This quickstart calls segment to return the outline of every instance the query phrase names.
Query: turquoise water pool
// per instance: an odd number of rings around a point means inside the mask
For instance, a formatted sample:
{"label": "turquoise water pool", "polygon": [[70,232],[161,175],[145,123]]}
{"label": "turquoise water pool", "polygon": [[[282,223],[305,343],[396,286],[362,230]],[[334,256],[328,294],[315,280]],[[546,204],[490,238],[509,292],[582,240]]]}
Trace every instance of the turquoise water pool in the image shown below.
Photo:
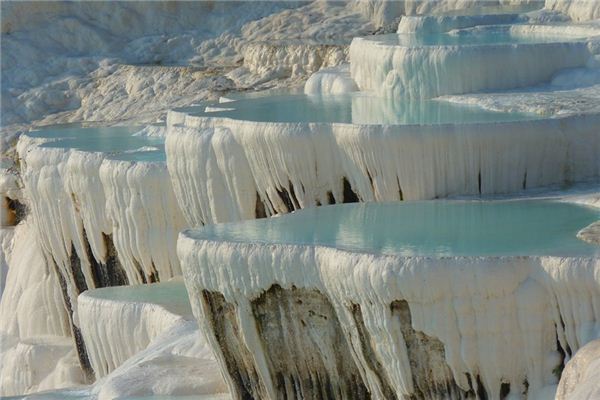
{"label": "turquoise water pool", "polygon": [[432,201],[393,203],[373,203],[334,205],[307,209],[279,217],[238,223],[210,225],[190,232],[192,238],[236,242],[318,245],[360,252],[392,254],[404,256],[540,256],[544,255],[567,256],[588,256],[600,254],[600,247],[583,242],[576,237],[578,231],[600,218],[600,210],[568,203],[538,200],[521,200],[517,201]]}
{"label": "turquoise water pool", "polygon": [[486,45],[517,44],[535,44],[565,42],[575,41],[582,38],[566,36],[560,33],[560,29],[558,27],[555,33],[533,34],[522,32],[518,30],[511,30],[512,25],[496,25],[494,26],[482,26],[463,29],[459,29],[448,32],[422,33],[413,34],[407,33],[397,33],[365,37],[360,39],[387,45],[407,47],[438,46],[463,46]]}
{"label": "turquoise water pool", "polygon": [[57,139],[43,144],[42,147],[57,148],[71,148],[83,151],[107,153],[109,158],[113,159],[131,161],[165,161],[164,138],[136,135],[143,127],[139,126],[97,127],[86,127],[85,126],[61,126],[49,127],[29,132],[28,136]]}
{"label": "turquoise water pool", "polygon": [[410,100],[379,97],[363,93],[352,93],[341,95],[310,95],[293,93],[289,94],[275,94],[270,96],[242,98],[232,102],[210,105],[213,109],[222,107],[222,111],[205,112],[206,105],[177,109],[196,116],[227,118],[260,122],[301,123],[313,122],[328,123],[345,123],[375,125],[438,124],[454,124],[527,120],[539,118],[536,114],[499,112],[490,111],[474,106],[460,105],[442,101],[430,100]]}
{"label": "turquoise water pool", "polygon": [[118,286],[95,289],[87,292],[88,296],[95,298],[125,302],[134,302],[149,303],[159,305],[179,315],[191,315],[191,310],[188,295],[184,283],[180,281],[171,281],[151,284],[127,286]]}

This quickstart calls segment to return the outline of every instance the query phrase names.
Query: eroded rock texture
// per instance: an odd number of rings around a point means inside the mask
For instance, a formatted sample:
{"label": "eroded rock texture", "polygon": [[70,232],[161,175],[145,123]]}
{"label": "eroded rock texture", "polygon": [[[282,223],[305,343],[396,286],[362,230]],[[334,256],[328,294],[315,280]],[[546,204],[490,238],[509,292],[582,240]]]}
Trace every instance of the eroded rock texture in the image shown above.
{"label": "eroded rock texture", "polygon": [[[477,377],[471,377],[471,390],[465,391],[458,386],[446,361],[443,342],[412,328],[410,311],[407,301],[395,300],[390,306],[392,317],[397,319],[399,340],[405,342],[412,375],[413,393],[398,393],[388,374],[389,366],[384,366],[375,349],[373,341],[366,327],[360,305],[352,304],[347,307],[354,330],[343,329],[338,311],[327,296],[315,289],[292,287],[288,289],[275,284],[254,299],[245,307],[227,301],[221,293],[204,290],[202,296],[207,320],[219,347],[235,398],[246,399],[362,399],[381,398],[393,400],[488,398]],[[365,372],[369,374],[370,384],[365,379]]]}
{"label": "eroded rock texture", "polygon": [[297,398],[302,399],[368,399],[370,396],[352,357],[350,348],[333,307],[327,297],[315,290],[297,288],[283,289],[279,285],[274,285],[251,303],[261,342],[263,343],[269,371],[279,399]]}

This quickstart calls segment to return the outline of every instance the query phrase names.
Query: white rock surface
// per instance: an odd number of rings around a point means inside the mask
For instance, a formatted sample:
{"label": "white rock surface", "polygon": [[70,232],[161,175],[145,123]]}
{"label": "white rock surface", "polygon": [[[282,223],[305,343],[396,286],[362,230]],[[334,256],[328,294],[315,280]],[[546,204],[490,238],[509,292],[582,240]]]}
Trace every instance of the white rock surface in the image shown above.
{"label": "white rock surface", "polygon": [[561,379],[557,389],[556,400],[574,400],[593,399],[600,396],[600,339],[595,339],[578,350],[563,370]]}
{"label": "white rock surface", "polygon": [[85,382],[75,351],[67,313],[57,277],[46,262],[39,243],[38,233],[31,216],[14,228],[2,228],[2,277],[4,289],[0,303],[0,396],[35,392],[41,390],[79,385]]}
{"label": "white rock surface", "polygon": [[460,125],[396,126],[294,123],[266,123],[190,116],[180,112],[170,112],[166,145],[168,167],[176,196],[189,226],[254,218],[257,214],[257,200],[263,204],[266,215],[289,212],[289,207],[278,192],[294,193],[293,209],[329,204],[331,196],[337,204],[344,200],[344,176],[360,201],[390,201],[440,198],[456,195],[515,193],[527,189],[569,182],[596,181],[600,175],[600,135],[596,128],[599,122],[597,115],[577,116],[544,120]]}
{"label": "white rock surface", "polygon": [[14,395],[67,387],[81,386],[85,381],[73,344],[73,340],[69,337],[41,336],[34,338],[20,340],[16,343],[6,346],[11,341],[2,335],[2,350],[0,368],[0,395]]}
{"label": "white rock surface", "polygon": [[[444,344],[445,359],[457,384],[465,391],[474,386],[473,377],[470,385],[466,376],[479,377],[490,399],[499,399],[503,381],[510,383],[510,396],[520,396],[525,389],[523,382],[528,381],[528,393],[533,399],[557,383],[555,369],[561,362],[558,345],[574,353],[600,334],[598,275],[600,264],[595,258],[518,257],[433,258],[385,256],[355,253],[317,246],[269,245],[198,240],[185,233],[180,236],[178,248],[194,313],[213,350],[218,354],[221,348],[211,329],[210,311],[203,299],[203,290],[222,294],[226,303],[232,305],[239,325],[238,336],[251,352],[258,377],[268,393],[279,393],[270,379],[265,360],[269,343],[261,343],[250,303],[275,283],[285,289],[298,288],[315,289],[326,296],[334,308],[345,336],[355,353],[353,357],[370,392],[380,394],[384,391],[381,381],[374,379],[374,363],[369,363],[364,345],[359,339],[350,304],[359,304],[372,349],[394,392],[408,395],[414,391],[405,345],[389,306],[396,300],[407,300],[414,330],[439,340]],[[222,369],[226,367],[223,355],[216,354]],[[325,358],[336,359],[336,354],[327,354]]]}
{"label": "white rock surface", "polygon": [[[562,69],[585,66],[595,50],[586,43],[581,41],[568,43],[529,43],[456,46],[419,46],[411,47],[381,42],[367,38],[355,38],[350,47],[349,58],[352,76],[361,90],[373,91],[383,96],[399,98],[431,98],[443,95],[470,93],[488,90],[501,90],[534,85],[550,81],[553,75]],[[516,25],[510,28],[511,34],[526,35],[544,34],[549,28],[523,27]]]}
{"label": "white rock surface", "polygon": [[345,94],[358,91],[358,87],[350,75],[349,65],[345,64],[337,67],[322,69],[309,77],[304,87],[304,93],[312,95],[328,95]]}
{"label": "white rock surface", "polygon": [[[78,321],[90,360],[97,379],[105,377],[130,358],[146,348],[155,338],[184,321],[191,319],[191,312],[185,288],[181,282],[167,282],[146,286],[119,287],[88,290],[80,295],[78,301]],[[172,293],[173,288],[180,289],[182,296]],[[154,297],[150,292],[157,292]],[[166,289],[169,294],[163,294]]]}
{"label": "white rock surface", "polygon": [[[81,262],[81,268],[87,288],[95,287],[94,276],[91,266],[94,262],[106,263],[109,252],[105,239],[105,235],[111,235],[121,265],[124,269],[130,284],[140,283],[154,279],[166,279],[180,274],[175,248],[176,233],[182,228],[184,223],[169,184],[168,174],[164,163],[118,161],[107,159],[105,154],[57,148],[38,147],[39,140],[23,136],[18,148],[23,161],[22,175],[29,204],[36,219],[43,249],[62,269],[65,276],[73,278],[69,266],[73,247]],[[67,279],[73,301],[78,294],[72,286],[73,279]],[[91,253],[86,251],[88,245]]]}
{"label": "white rock surface", "polygon": [[396,23],[399,18],[405,15],[432,14],[456,11],[459,10],[468,10],[471,8],[488,8],[506,6],[515,6],[540,3],[540,0],[448,0],[444,1],[432,0],[416,0],[394,1],[372,0],[354,2],[355,8],[368,17],[377,25],[387,25]]}
{"label": "white rock surface", "polygon": [[[266,215],[291,211],[277,191],[295,192],[294,209],[343,200],[343,177],[347,178],[361,200],[397,200],[462,194],[510,192],[521,189],[525,175],[529,187],[599,178],[597,116],[520,125],[481,126],[468,131],[465,139],[451,128],[429,128],[415,132],[397,128],[301,125],[294,128],[284,124],[210,123],[170,113],[169,170],[163,165],[109,161],[97,154],[39,148],[26,137],[19,148],[23,163],[24,192],[13,170],[0,170],[0,195],[19,199],[31,207],[32,214],[23,224],[1,231],[0,278],[4,291],[0,305],[1,362],[0,396],[81,384],[84,379],[73,348],[69,320],[54,263],[67,279],[68,296],[75,307],[78,292],[71,267],[73,251],[79,256],[85,287],[95,287],[91,259],[102,262],[109,256],[104,234],[110,235],[131,284],[181,274],[175,250],[175,234],[187,225],[254,218],[261,203]],[[218,96],[229,90],[300,83],[309,73],[317,72],[306,85],[310,93],[339,93],[354,90],[354,81],[345,74],[318,69],[345,61],[344,43],[351,37],[368,34],[406,14],[451,10],[472,5],[472,0],[401,2],[365,1],[345,4],[320,1],[307,4],[202,2],[174,4],[158,3],[2,3],[2,127],[2,153],[14,146],[15,133],[32,123],[52,123],[81,120],[115,120],[154,121],[163,117],[167,109]],[[91,300],[79,306],[85,316],[74,310],[74,321],[85,325],[90,338],[116,334],[121,341],[94,340],[97,369],[109,373],[92,394],[103,399],[126,396],[221,393],[225,390],[212,355],[202,343],[196,343],[197,329],[189,322],[173,321],[146,305],[126,310],[115,306],[104,309]],[[569,113],[597,112],[596,59],[590,59],[587,68],[554,75],[551,83],[567,92],[500,95],[494,105],[480,98],[473,101],[490,109],[525,108]],[[575,20],[598,18],[600,9],[595,1],[546,0],[547,8],[568,14]],[[129,337],[110,318],[124,317],[135,332]],[[464,157],[465,162],[453,170],[451,157],[443,154],[448,145],[452,156]],[[483,371],[491,384],[497,385],[497,372]],[[513,148],[523,133],[528,138],[522,149]],[[163,130],[151,128],[140,135],[164,135]],[[94,328],[92,315],[108,323]],[[565,343],[576,343],[567,326]],[[590,27],[563,28],[565,34]],[[149,344],[148,348],[129,361],[125,360]],[[576,335],[581,345],[590,335]],[[539,19],[556,18],[540,12]],[[571,57],[567,51],[555,59]],[[569,87],[576,80],[581,87]]]}
{"label": "white rock surface", "polygon": [[583,21],[596,19],[600,18],[600,3],[594,0],[545,0],[545,8],[551,10],[559,11],[568,15],[575,21]]}
{"label": "white rock surface", "polygon": [[146,349],[138,353],[110,374],[96,383],[90,390],[92,399],[107,400],[118,398],[162,396],[189,396],[200,397],[206,395],[207,400],[227,400],[231,398],[227,393],[227,389],[211,350],[206,344],[195,322],[189,321],[184,321],[175,325],[155,338]]}
{"label": "white rock surface", "polygon": [[482,15],[452,15],[440,16],[434,15],[412,16],[403,16],[398,26],[397,33],[405,34],[408,33],[434,33],[447,32],[456,29],[462,29],[476,26],[504,24],[514,23],[519,21],[518,15],[512,14],[486,14]]}

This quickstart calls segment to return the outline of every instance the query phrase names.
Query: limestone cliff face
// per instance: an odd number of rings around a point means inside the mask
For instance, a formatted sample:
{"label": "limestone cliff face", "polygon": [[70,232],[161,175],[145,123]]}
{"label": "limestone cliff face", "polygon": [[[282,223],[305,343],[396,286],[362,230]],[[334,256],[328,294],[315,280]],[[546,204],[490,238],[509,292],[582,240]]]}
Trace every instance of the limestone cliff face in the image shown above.
{"label": "limestone cliff face", "polygon": [[[586,343],[597,336],[600,316],[593,312],[600,297],[596,275],[600,265],[597,258],[577,257],[463,257],[433,258],[384,256],[356,253],[321,247],[223,242],[195,238],[192,232],[180,236],[178,249],[193,310],[226,376],[231,391],[238,398],[415,398],[479,398],[502,399],[509,395],[534,397],[557,383],[564,362]],[[578,293],[577,304],[573,309],[572,293]]]}

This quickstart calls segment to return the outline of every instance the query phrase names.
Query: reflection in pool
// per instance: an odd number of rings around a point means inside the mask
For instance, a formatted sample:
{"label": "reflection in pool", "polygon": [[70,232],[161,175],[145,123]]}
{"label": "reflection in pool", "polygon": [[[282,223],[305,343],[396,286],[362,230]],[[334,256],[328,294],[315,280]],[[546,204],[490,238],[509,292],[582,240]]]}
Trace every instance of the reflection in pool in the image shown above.
{"label": "reflection in pool", "polygon": [[108,153],[111,159],[131,161],[165,161],[164,144],[164,137],[158,137],[135,135],[144,127],[138,126],[98,127],[85,127],[78,125],[70,126],[55,126],[29,132],[28,136],[35,137],[57,139],[43,144],[42,147],[57,148],[71,148],[83,151]]}
{"label": "reflection in pool", "polygon": [[280,217],[236,223],[207,226],[192,232],[194,238],[223,241],[318,245],[362,252],[369,252],[410,256],[536,256],[549,255],[564,256],[600,254],[600,247],[583,242],[576,237],[578,231],[600,218],[600,210],[567,203],[539,200],[520,200],[516,201],[423,201],[417,202],[348,204],[311,208]]}
{"label": "reflection in pool", "polygon": [[94,298],[114,301],[118,302],[137,303],[147,303],[159,305],[172,312],[179,315],[191,315],[191,310],[189,302],[189,298],[183,281],[169,281],[159,283],[128,286],[118,286],[101,288],[90,291],[87,295]]}
{"label": "reflection in pool", "polygon": [[[536,114],[498,112],[490,111],[474,106],[460,105],[434,100],[408,100],[379,97],[360,92],[338,95],[277,94],[270,96],[244,98],[231,102],[211,106],[211,112],[205,112],[206,105],[177,109],[198,116],[227,118],[260,122],[303,123],[309,122],[336,123],[401,125],[408,124],[430,124],[495,122],[538,119]],[[216,111],[219,106],[223,111]]]}
{"label": "reflection in pool", "polygon": [[360,40],[372,41],[384,45],[388,45],[408,47],[435,46],[461,46],[484,45],[519,44],[553,43],[575,41],[579,37],[571,37],[561,34],[559,29],[552,33],[536,34],[525,29],[518,29],[519,25],[496,25],[492,26],[479,26],[470,28],[453,30],[449,32],[441,32],[414,34],[400,33],[377,35],[361,38]]}

